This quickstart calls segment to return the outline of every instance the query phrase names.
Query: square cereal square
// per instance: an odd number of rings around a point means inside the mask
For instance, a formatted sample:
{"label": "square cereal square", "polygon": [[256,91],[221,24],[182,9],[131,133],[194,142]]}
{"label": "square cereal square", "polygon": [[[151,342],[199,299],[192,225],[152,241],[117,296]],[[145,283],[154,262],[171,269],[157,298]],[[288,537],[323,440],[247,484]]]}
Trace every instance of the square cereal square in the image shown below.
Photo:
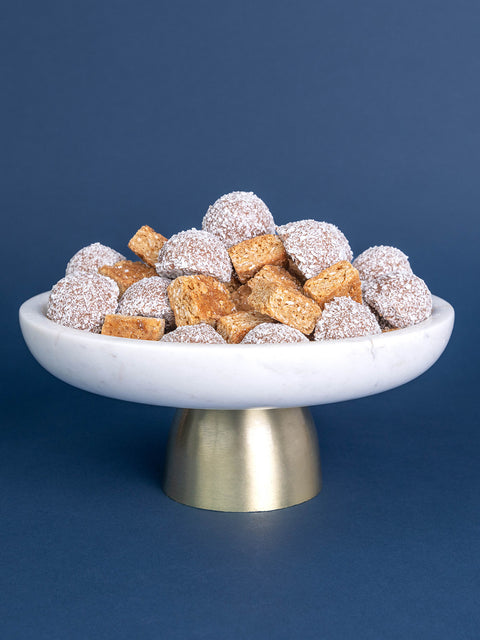
{"label": "square cereal square", "polygon": [[167,240],[164,236],[154,231],[154,229],[147,225],[144,225],[138,230],[128,243],[128,247],[147,264],[154,268],[158,258],[159,251]]}
{"label": "square cereal square", "polygon": [[107,335],[127,338],[157,341],[161,339],[164,334],[165,324],[165,320],[163,319],[138,316],[128,316],[117,314],[107,314],[101,332],[103,335]]}
{"label": "square cereal square", "polygon": [[175,279],[169,286],[167,291],[170,303],[175,316],[175,321],[177,326],[198,324],[204,322],[215,326],[216,321],[222,316],[230,314],[236,310],[230,294],[226,286],[211,276],[201,275],[192,276],[181,276]]}
{"label": "square cereal square", "polygon": [[243,241],[235,245],[228,250],[234,268],[240,282],[244,283],[256,274],[260,269],[266,265],[272,265],[285,266],[287,263],[287,256],[282,242],[278,236],[268,234],[251,238]]}

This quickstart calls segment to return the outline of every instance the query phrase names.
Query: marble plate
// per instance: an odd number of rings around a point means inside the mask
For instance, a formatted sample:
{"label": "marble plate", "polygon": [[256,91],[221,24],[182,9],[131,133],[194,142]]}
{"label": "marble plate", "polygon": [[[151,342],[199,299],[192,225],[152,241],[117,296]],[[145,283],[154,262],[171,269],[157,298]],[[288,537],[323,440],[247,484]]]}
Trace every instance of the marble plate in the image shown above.
{"label": "marble plate", "polygon": [[73,386],[108,397],[155,405],[205,409],[242,409],[258,407],[291,407],[323,404],[353,399],[378,393],[403,384],[419,376],[435,363],[447,345],[454,324],[454,310],[448,302],[433,295],[433,315],[427,320],[414,326],[376,336],[305,344],[261,345],[217,345],[161,343],[104,336],[60,326],[47,319],[45,313],[49,291],[29,299],[20,307],[20,324],[27,345],[36,360],[50,373]]}

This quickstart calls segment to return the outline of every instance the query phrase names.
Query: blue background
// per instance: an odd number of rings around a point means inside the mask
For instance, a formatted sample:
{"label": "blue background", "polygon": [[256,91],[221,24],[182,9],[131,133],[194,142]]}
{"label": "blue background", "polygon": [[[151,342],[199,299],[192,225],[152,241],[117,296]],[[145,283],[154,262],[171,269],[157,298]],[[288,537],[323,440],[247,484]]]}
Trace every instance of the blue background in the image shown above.
{"label": "blue background", "polygon": [[[1,136],[2,294],[2,413],[0,487],[0,636],[3,640],[113,638],[327,638],[332,639],[479,638],[480,447],[478,397],[478,256],[480,185],[480,6],[477,0],[393,2],[387,0],[212,2],[21,0],[3,5],[0,38],[2,62]],[[58,281],[71,254],[97,239],[122,251],[137,227],[147,223],[166,235],[199,224],[206,209],[220,194],[236,189],[254,190],[268,203],[278,223],[310,216],[336,223],[346,234],[355,252],[377,243],[397,245],[409,255],[416,273],[457,308],[457,324],[447,352],[428,373],[406,386],[375,397],[314,409],[321,445],[325,486],[318,499],[280,512],[247,515],[204,512],[173,503],[160,491],[160,474],[172,410],[124,403],[86,394],[52,378],[35,363],[21,340],[16,316],[19,303]]]}

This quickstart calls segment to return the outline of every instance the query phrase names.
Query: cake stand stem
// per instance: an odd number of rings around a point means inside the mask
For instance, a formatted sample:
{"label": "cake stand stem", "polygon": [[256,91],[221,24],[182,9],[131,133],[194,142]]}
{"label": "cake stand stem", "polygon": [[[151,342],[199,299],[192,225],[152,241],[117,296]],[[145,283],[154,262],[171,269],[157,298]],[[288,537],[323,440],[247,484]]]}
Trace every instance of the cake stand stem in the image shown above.
{"label": "cake stand stem", "polygon": [[309,409],[298,408],[229,410],[193,409],[178,410],[173,423],[168,449],[164,485],[165,493],[174,500],[187,505],[210,510],[237,512],[268,511],[283,508],[304,502],[317,495],[321,487],[320,464],[316,430]]}

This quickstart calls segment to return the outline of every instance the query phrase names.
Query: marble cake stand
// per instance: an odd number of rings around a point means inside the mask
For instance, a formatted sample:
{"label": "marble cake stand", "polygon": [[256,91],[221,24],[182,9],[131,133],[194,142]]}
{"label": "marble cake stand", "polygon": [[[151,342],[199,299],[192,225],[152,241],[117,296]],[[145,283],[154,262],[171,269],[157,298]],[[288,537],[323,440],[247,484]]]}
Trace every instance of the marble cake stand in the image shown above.
{"label": "marble cake stand", "polygon": [[20,308],[20,324],[26,344],[37,361],[53,375],[74,386],[104,396],[147,404],[185,408],[177,411],[170,437],[164,485],[165,493],[177,501],[191,506],[222,511],[266,511],[298,504],[315,496],[321,488],[319,456],[316,431],[307,407],[363,397],[394,388],[415,378],[432,366],[446,347],[453,327],[454,311],[449,303],[434,296],[432,317],[413,327],[371,337],[303,344],[259,345],[214,345],[159,343],[104,336],[63,327],[48,320],[45,315],[48,292],[27,300]]}

